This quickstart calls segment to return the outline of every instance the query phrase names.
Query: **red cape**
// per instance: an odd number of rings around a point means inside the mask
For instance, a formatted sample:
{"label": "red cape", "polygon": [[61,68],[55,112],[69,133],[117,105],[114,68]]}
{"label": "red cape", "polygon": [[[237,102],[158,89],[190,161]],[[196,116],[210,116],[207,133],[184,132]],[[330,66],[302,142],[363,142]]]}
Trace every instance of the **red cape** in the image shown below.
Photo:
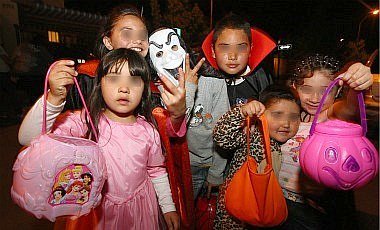
{"label": "red cape", "polygon": [[[264,32],[256,28],[251,28],[251,33],[252,41],[253,45],[251,46],[250,55],[249,59],[248,64],[252,72],[261,62],[276,46],[276,44],[272,38]],[[211,31],[207,36],[203,42],[202,47],[203,52],[207,60],[214,69],[219,69],[216,62],[215,58],[212,57],[212,39],[214,31]]]}
{"label": "red cape", "polygon": [[174,202],[181,219],[181,229],[193,229],[194,223],[194,202],[192,184],[192,178],[188,148],[186,138],[186,134],[184,137],[168,138],[166,121],[170,118],[169,112],[161,107],[156,107],[153,111],[153,115],[158,125],[158,130],[165,149],[166,159],[166,164],[169,176],[170,185]]}
{"label": "red cape", "polygon": [[[165,150],[166,163],[173,200],[181,220],[181,229],[193,229],[194,223],[194,204],[192,184],[192,179],[189,154],[186,138],[186,136],[179,138],[170,138],[167,133],[167,127],[166,122],[170,117],[168,111],[160,107],[156,107],[152,112],[158,126],[158,131]],[[92,60],[80,65],[76,68],[79,74],[85,74],[95,78],[96,74],[97,68],[99,61],[97,60]],[[158,90],[154,84],[150,84],[153,92],[157,92]]]}

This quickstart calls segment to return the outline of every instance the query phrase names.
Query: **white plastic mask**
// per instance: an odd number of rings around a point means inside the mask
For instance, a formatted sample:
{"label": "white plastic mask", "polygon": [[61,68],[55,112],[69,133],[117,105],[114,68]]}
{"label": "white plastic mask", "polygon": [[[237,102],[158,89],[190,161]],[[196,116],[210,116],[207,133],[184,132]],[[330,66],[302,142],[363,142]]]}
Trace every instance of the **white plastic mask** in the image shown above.
{"label": "white plastic mask", "polygon": [[170,29],[165,29],[154,32],[149,38],[149,52],[150,58],[157,73],[167,76],[172,83],[178,86],[179,67],[185,71],[185,58],[186,52],[181,45],[178,37],[174,30]]}

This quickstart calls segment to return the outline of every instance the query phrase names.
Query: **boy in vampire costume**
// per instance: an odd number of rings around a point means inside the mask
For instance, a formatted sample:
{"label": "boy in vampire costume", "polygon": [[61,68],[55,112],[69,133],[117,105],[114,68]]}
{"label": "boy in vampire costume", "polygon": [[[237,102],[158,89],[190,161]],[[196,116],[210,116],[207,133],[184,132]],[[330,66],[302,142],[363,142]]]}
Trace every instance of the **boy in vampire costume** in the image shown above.
{"label": "boy in vampire costume", "polygon": [[210,32],[203,42],[202,47],[203,53],[211,67],[200,73],[204,76],[222,78],[226,80],[231,107],[240,104],[244,104],[251,100],[258,100],[259,95],[268,85],[272,84],[271,76],[266,74],[264,70],[259,66],[267,55],[269,55],[276,46],[276,43],[264,32],[256,28],[251,27],[249,23],[236,14],[229,14],[220,20],[216,25],[213,31]]}

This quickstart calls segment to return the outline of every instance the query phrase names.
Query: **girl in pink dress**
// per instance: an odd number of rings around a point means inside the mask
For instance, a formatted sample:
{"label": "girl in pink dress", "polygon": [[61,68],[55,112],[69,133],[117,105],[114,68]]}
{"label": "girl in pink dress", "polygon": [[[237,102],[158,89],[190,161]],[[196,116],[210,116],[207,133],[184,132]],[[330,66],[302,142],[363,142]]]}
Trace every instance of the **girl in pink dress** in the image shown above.
{"label": "girl in pink dress", "polygon": [[[72,229],[82,228],[87,229],[158,229],[165,228],[165,221],[168,229],[179,229],[179,219],[172,198],[159,135],[155,127],[151,112],[151,94],[149,86],[150,78],[149,69],[143,57],[133,50],[121,48],[112,50],[103,57],[99,65],[94,89],[89,99],[88,106],[99,137],[99,145],[102,150],[106,161],[108,178],[103,189],[103,198],[101,204],[91,213],[74,221],[68,221],[67,228]],[[48,121],[56,119],[54,123],[48,122],[51,131],[57,134],[81,137],[86,136],[93,136],[91,128],[87,125],[84,113],[80,111],[69,111],[57,117],[63,107],[67,93],[67,87],[73,84],[73,77],[77,75],[72,61],[63,60],[58,62],[52,69],[49,78],[50,90],[48,94]],[[40,122],[41,118],[36,119],[36,112],[30,111],[22,124]],[[42,104],[40,99],[31,110],[42,110]],[[184,84],[184,76],[179,84]]]}

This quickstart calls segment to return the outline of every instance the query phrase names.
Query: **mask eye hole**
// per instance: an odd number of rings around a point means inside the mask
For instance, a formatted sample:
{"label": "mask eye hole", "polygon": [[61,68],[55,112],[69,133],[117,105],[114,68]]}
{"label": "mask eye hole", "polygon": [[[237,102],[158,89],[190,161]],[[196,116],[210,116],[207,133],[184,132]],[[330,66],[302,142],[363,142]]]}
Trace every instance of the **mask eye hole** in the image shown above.
{"label": "mask eye hole", "polygon": [[160,58],[161,57],[163,56],[163,51],[160,51],[156,53],[156,57]]}
{"label": "mask eye hole", "polygon": [[170,48],[174,51],[177,51],[178,50],[178,46],[176,45],[174,45]]}

